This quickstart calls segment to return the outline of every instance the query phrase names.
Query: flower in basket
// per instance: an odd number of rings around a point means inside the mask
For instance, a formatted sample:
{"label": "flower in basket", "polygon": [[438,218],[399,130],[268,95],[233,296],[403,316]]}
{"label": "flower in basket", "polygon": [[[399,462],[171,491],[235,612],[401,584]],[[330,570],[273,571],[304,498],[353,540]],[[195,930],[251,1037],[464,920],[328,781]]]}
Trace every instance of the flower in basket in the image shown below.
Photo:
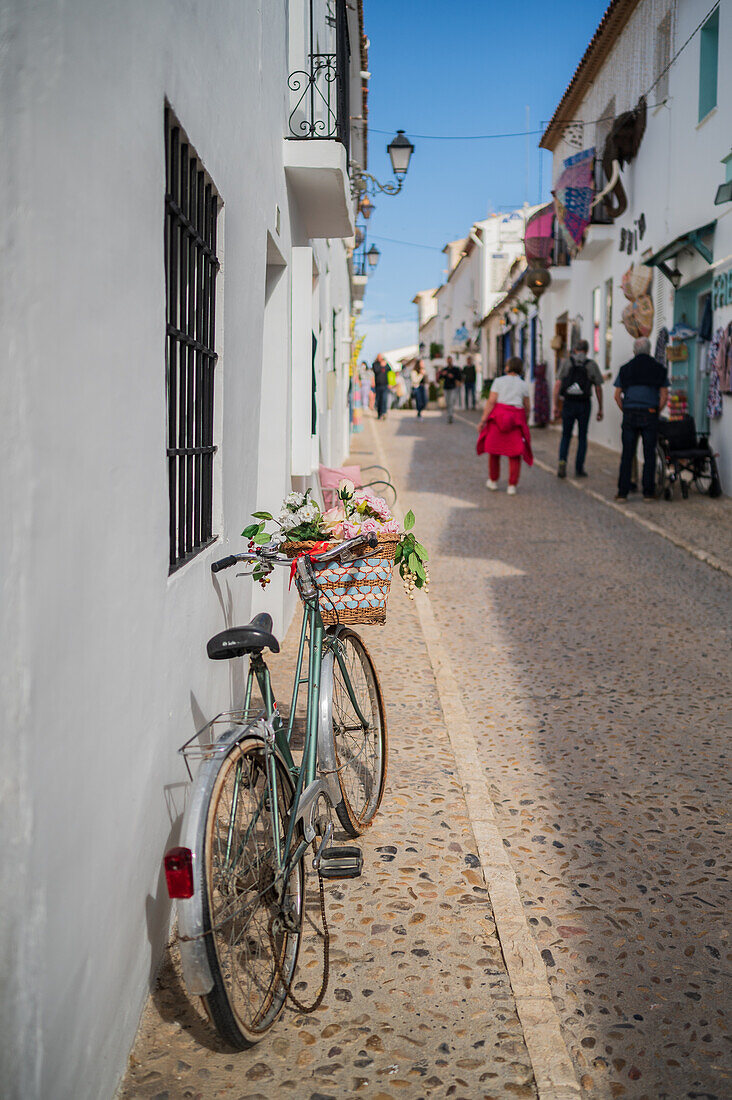
{"label": "flower in basket", "polygon": [[[367,488],[356,489],[352,481],[343,478],[337,490],[338,504],[323,513],[316,501],[310,500],[310,488],[305,493],[291,492],[284,500],[277,518],[265,511],[253,512],[253,518],[258,521],[247,526],[242,533],[250,542],[250,547],[272,543],[314,542],[347,539],[363,534],[374,534],[380,536],[401,536],[395,551],[394,563],[398,565],[406,593],[412,600],[414,588],[429,591],[428,555],[423,545],[417,541],[412,531],[415,521],[414,513],[409,510],[404,521],[404,532],[385,501]],[[253,575],[265,585],[272,567],[263,563],[256,566]],[[279,530],[272,535],[265,530],[268,522],[276,524]]]}

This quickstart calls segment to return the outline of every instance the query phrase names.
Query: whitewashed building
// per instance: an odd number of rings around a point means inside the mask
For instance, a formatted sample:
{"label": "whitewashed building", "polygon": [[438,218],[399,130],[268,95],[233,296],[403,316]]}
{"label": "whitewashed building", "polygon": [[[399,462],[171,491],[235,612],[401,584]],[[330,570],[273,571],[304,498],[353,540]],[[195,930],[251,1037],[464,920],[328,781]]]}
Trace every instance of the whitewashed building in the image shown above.
{"label": "whitewashed building", "polygon": [[[705,336],[710,318],[703,327],[705,310],[711,306],[711,333],[732,323],[732,209],[732,150],[730,137],[732,74],[723,61],[732,45],[732,1],[723,0],[712,9],[709,0],[615,0],[609,6],[540,142],[553,153],[555,186],[570,157],[595,149],[598,188],[617,183],[597,209],[583,246],[566,266],[550,266],[552,282],[539,305],[546,338],[566,344],[581,335],[585,337],[606,378],[605,420],[591,423],[591,439],[619,449],[621,417],[611,398],[614,378],[620,365],[632,356],[632,338],[621,320],[628,303],[620,283],[631,263],[647,265],[653,272],[649,295],[654,309],[650,337],[654,347],[661,332],[683,323]],[[722,395],[722,416],[707,420],[707,341],[694,337],[673,342],[679,346],[671,365],[673,400],[694,415],[698,428],[710,430],[725,493],[732,493],[732,394]],[[636,148],[610,181],[600,163],[625,112],[632,112],[646,124]]]}
{"label": "whitewashed building", "polygon": [[[412,301],[418,306],[418,327],[420,348],[434,370],[443,366],[449,354],[458,365],[464,365],[468,355],[472,356],[479,375],[485,378],[494,376],[499,368],[494,345],[486,337],[485,320],[504,292],[507,275],[518,258],[522,256],[525,221],[537,208],[526,206],[520,210],[491,216],[472,225],[467,237],[447,243],[443,250],[447,259],[446,281],[436,290],[420,291]],[[435,345],[442,350],[439,355],[430,356],[430,349]]]}
{"label": "whitewashed building", "polygon": [[[6,0],[1,9],[2,236],[2,536],[2,862],[0,933],[0,1093],[9,1100],[102,1100],[115,1091],[170,929],[171,910],[162,875],[162,853],[176,841],[188,785],[177,747],[208,719],[235,703],[239,677],[229,663],[206,660],[206,638],[266,605],[282,632],[294,607],[283,586],[254,594],[251,581],[213,579],[211,561],[242,546],[240,533],[253,509],[276,506],[293,485],[311,484],[319,459],[334,465],[347,453],[347,399],[351,301],[345,239],[354,235],[348,156],[366,165],[362,0],[301,0],[95,3]],[[313,117],[303,88],[326,71],[338,77]]]}

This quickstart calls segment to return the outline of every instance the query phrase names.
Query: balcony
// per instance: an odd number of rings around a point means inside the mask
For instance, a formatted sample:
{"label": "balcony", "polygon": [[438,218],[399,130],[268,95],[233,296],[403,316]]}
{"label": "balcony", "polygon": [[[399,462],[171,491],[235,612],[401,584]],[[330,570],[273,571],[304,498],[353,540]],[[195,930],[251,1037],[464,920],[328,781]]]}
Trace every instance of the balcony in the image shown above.
{"label": "balcony", "polygon": [[315,49],[316,36],[313,21],[313,0],[309,2],[308,50],[306,65],[289,74],[290,106],[284,156],[285,171],[310,238],[336,238],[352,236],[354,229],[348,170],[350,135],[349,80],[351,55],[348,28],[346,0],[335,0],[333,16],[327,20],[329,28],[321,28],[323,38],[332,40],[332,49],[326,53]]}

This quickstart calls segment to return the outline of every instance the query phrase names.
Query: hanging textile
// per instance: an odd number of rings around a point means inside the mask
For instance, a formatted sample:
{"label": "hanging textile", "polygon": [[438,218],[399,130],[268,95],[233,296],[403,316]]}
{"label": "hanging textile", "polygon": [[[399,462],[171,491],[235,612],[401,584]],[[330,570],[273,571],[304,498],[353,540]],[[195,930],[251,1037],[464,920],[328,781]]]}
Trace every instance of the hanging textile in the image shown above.
{"label": "hanging textile", "polygon": [[710,372],[709,381],[709,388],[706,408],[707,414],[710,419],[716,419],[721,417],[723,411],[722,396],[720,385],[720,378],[715,364],[713,364]]}
{"label": "hanging textile", "polygon": [[664,326],[659,331],[656,342],[654,357],[661,365],[666,366],[666,350],[669,340],[669,334],[668,329]]}
{"label": "hanging textile", "polygon": [[595,190],[594,181],[594,168],[595,148],[591,147],[564,161],[565,168],[557,181],[556,188],[553,192],[555,209],[560,228],[573,255],[581,249],[584,243],[586,231],[591,219],[591,205]]}
{"label": "hanging textile", "polygon": [[534,260],[550,261],[553,253],[553,238],[554,204],[549,204],[538,211],[527,220],[526,224],[524,241],[526,258],[530,262]]}

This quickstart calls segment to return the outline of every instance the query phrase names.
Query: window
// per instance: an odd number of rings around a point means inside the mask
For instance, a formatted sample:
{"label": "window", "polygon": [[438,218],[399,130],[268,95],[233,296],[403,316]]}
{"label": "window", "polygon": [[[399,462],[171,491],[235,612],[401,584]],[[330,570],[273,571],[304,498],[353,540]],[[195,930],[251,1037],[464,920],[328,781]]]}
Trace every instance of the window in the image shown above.
{"label": "window", "polygon": [[595,287],[592,293],[592,344],[591,342],[592,352],[595,356],[599,355],[600,347],[601,304],[601,292],[599,287]]}
{"label": "window", "polygon": [[653,102],[658,104],[667,98],[669,86],[668,68],[671,56],[671,10],[669,10],[658,26],[655,41],[655,54],[654,75],[656,83],[653,93]]}
{"label": "window", "polygon": [[613,309],[613,280],[611,278],[605,281],[605,358],[604,367],[605,371],[611,370],[612,348],[612,331]]}
{"label": "window", "polygon": [[170,572],[175,571],[213,540],[214,373],[217,358],[215,349],[215,287],[219,264],[216,254],[216,244],[219,197],[170,109],[165,110],[166,193],[165,198],[165,255],[167,332],[166,367]]}
{"label": "window", "polygon": [[719,8],[717,8],[703,26],[700,35],[699,107],[698,117],[700,122],[716,105],[717,101],[719,17]]}

